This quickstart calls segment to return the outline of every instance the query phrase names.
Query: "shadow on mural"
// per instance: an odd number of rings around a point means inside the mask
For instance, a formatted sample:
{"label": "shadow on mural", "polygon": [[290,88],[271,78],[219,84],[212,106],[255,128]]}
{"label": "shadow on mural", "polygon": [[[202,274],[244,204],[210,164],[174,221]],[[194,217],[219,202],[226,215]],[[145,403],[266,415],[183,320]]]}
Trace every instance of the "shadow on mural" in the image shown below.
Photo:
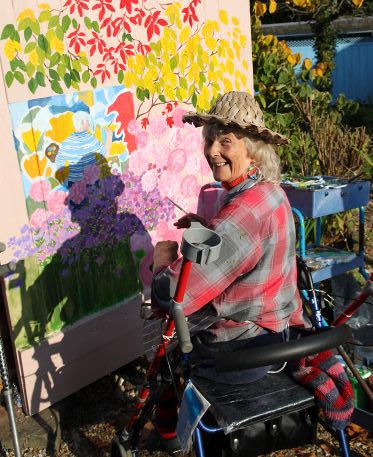
{"label": "shadow on mural", "polygon": [[[16,271],[18,279],[10,281],[9,288],[18,288],[21,298],[22,307],[19,318],[13,329],[14,339],[24,330],[28,342],[39,342],[46,337],[50,326],[59,329],[101,309],[121,301],[135,290],[140,290],[139,265],[142,258],[141,252],[131,253],[130,237],[136,234],[151,244],[150,238],[146,231],[142,222],[137,216],[128,212],[118,212],[118,197],[123,193],[125,186],[119,175],[113,174],[107,162],[103,157],[90,152],[73,165],[69,165],[65,183],[67,190],[65,203],[70,215],[70,220],[75,226],[75,230],[71,230],[72,236],[64,241],[34,282],[28,286],[27,273],[24,259],[18,262]],[[34,390],[31,410],[37,410],[39,406],[40,394],[44,391],[49,393],[52,388],[51,377],[56,368],[52,359],[45,361],[45,350],[41,349],[42,360],[38,360],[39,350],[36,346],[34,357],[38,362],[40,373],[36,373],[37,385]],[[48,346],[50,356],[56,355],[64,361],[63,346],[60,341],[55,348]]]}

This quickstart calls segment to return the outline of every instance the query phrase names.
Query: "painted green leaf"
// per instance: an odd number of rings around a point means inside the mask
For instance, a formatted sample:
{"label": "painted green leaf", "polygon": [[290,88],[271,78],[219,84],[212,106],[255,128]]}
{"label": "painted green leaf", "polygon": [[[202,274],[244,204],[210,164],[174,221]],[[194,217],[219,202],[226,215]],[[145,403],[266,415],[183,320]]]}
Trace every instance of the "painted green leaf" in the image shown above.
{"label": "painted green leaf", "polygon": [[37,81],[39,86],[45,87],[46,86],[45,81],[45,77],[43,73],[39,71],[37,71],[35,75],[36,81]]}
{"label": "painted green leaf", "polygon": [[49,43],[45,35],[41,34],[38,38],[38,45],[43,51],[47,53],[50,49]]}
{"label": "painted green leaf", "polygon": [[91,24],[93,29],[96,33],[100,33],[100,27],[97,21],[93,21]]}
{"label": "painted green leaf", "polygon": [[30,39],[32,35],[32,31],[30,27],[27,27],[24,31],[24,36],[26,43]]}
{"label": "painted green leaf", "polygon": [[182,101],[183,101],[181,96],[180,89],[181,88],[177,87],[175,92],[177,100]]}
{"label": "painted green leaf", "polygon": [[63,78],[64,74],[65,76],[66,71],[66,67],[63,63],[59,63],[61,64],[58,64],[57,71],[60,77]]}
{"label": "painted green leaf", "polygon": [[38,86],[38,83],[36,79],[35,78],[31,78],[28,83],[29,90],[34,94],[35,93]]}
{"label": "painted green leaf", "polygon": [[27,44],[24,49],[24,53],[28,54],[29,53],[36,48],[36,44],[35,42],[31,42]]}
{"label": "painted green leaf", "polygon": [[61,41],[63,41],[65,32],[64,32],[63,28],[59,25],[57,25],[55,29],[55,33],[57,38]]}
{"label": "painted green leaf", "polygon": [[40,33],[40,26],[38,22],[36,21],[30,21],[30,23],[29,25],[33,33],[38,36]]}
{"label": "painted green leaf", "polygon": [[88,59],[86,56],[81,56],[80,59],[80,63],[83,65],[88,67],[89,64]]}
{"label": "painted green leaf", "polygon": [[12,85],[14,79],[14,75],[12,71],[8,71],[5,75],[5,81],[8,88]]}
{"label": "painted green leaf", "polygon": [[63,77],[63,79],[67,88],[70,88],[71,86],[71,77],[69,73],[65,73]]}
{"label": "painted green leaf", "polygon": [[183,89],[187,89],[188,88],[188,84],[186,78],[182,77],[180,77],[179,80],[180,87],[185,88]]}
{"label": "painted green leaf", "polygon": [[14,74],[15,79],[20,83],[23,84],[25,83],[25,78],[23,74],[19,71],[15,71]]}
{"label": "painted green leaf", "polygon": [[42,10],[40,14],[38,19],[40,23],[41,22],[48,22],[51,17],[51,11],[49,10]]}
{"label": "painted green leaf", "polygon": [[92,87],[95,88],[97,87],[97,79],[94,77],[92,77],[90,82]]}
{"label": "painted green leaf", "polygon": [[28,27],[31,27],[32,29],[32,22],[33,22],[31,18],[27,17],[26,17],[19,22],[18,26],[18,30],[24,30]]}
{"label": "painted green leaf", "polygon": [[50,17],[49,23],[48,24],[48,28],[51,29],[56,27],[59,22],[59,16],[57,15]]}
{"label": "painted green leaf", "polygon": [[30,62],[29,61],[26,65],[26,72],[29,78],[31,78],[33,75],[35,71],[35,69],[34,65]]}
{"label": "painted green leaf", "polygon": [[85,16],[84,21],[85,26],[86,24],[87,29],[91,29],[92,25],[91,27],[91,21],[89,17],[87,16]]}
{"label": "painted green leaf", "polygon": [[38,56],[39,60],[39,64],[42,65],[44,64],[45,58],[45,53],[41,48],[37,47],[36,50],[36,52]]}
{"label": "painted green leaf", "polygon": [[82,68],[81,69],[81,64],[79,60],[78,59],[74,59],[73,61],[72,59],[72,66],[75,71],[80,72]]}
{"label": "painted green leaf", "polygon": [[124,78],[124,74],[123,70],[121,70],[118,72],[117,79],[118,77],[118,82],[121,84],[122,83]]}
{"label": "painted green leaf", "polygon": [[159,95],[159,100],[163,103],[167,102],[166,101],[165,97],[163,96],[165,95]]}
{"label": "painted green leaf", "polygon": [[193,107],[196,107],[197,103],[197,97],[196,93],[194,93],[191,100],[192,102]]}
{"label": "painted green leaf", "polygon": [[144,101],[145,97],[145,94],[143,89],[139,87],[137,87],[136,90],[136,96],[140,101]]}
{"label": "painted green leaf", "polygon": [[178,62],[178,60],[176,56],[175,56],[170,59],[170,66],[172,72],[177,66]]}
{"label": "painted green leaf", "polygon": [[80,80],[80,75],[78,71],[74,69],[72,69],[71,74],[71,80],[77,82],[81,81]]}
{"label": "painted green leaf", "polygon": [[89,70],[87,70],[83,72],[82,75],[82,79],[84,83],[87,83],[88,82],[90,78],[90,74]]}
{"label": "painted green leaf", "polygon": [[75,18],[74,20],[73,18],[72,22],[73,28],[76,29],[78,28],[78,23]]}
{"label": "painted green leaf", "polygon": [[73,80],[71,80],[71,85],[74,89],[79,90],[80,88],[79,83]]}
{"label": "painted green leaf", "polygon": [[3,40],[11,37],[15,31],[15,28],[13,24],[9,24],[5,25],[2,31],[2,33],[0,39]]}
{"label": "painted green leaf", "polygon": [[60,80],[60,77],[57,71],[51,68],[50,67],[49,72],[50,78],[56,80]]}
{"label": "painted green leaf", "polygon": [[66,67],[70,69],[71,68],[71,64],[69,56],[65,54],[63,54],[62,57],[62,59]]}
{"label": "painted green leaf", "polygon": [[20,43],[20,36],[18,32],[19,31],[15,31],[12,36],[12,40],[17,42]]}
{"label": "painted green leaf", "polygon": [[56,52],[57,53],[52,54],[52,57],[51,55],[49,66],[52,67],[56,65],[60,60],[60,54]]}
{"label": "painted green leaf", "polygon": [[68,29],[71,23],[71,20],[69,16],[64,16],[62,19],[62,28],[65,33]]}
{"label": "painted green leaf", "polygon": [[58,81],[54,79],[54,80],[51,81],[51,87],[53,91],[59,94],[62,94],[63,92],[63,90],[61,86]]}
{"label": "painted green leaf", "polygon": [[144,96],[148,99],[150,98],[150,91],[148,89],[144,89],[143,92],[144,92]]}

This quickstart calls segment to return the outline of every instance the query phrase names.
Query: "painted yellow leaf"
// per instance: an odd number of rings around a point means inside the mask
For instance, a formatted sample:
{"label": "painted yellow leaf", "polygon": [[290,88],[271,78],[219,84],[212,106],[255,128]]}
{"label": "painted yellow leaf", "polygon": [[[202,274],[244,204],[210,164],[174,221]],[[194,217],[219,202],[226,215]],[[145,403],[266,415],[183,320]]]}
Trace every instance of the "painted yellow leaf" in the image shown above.
{"label": "painted yellow leaf", "polygon": [[215,50],[216,47],[218,42],[215,38],[211,37],[206,37],[205,40],[205,42],[207,46],[211,51]]}
{"label": "painted yellow leaf", "polygon": [[226,25],[228,25],[228,16],[226,11],[224,10],[219,10],[219,18],[222,23]]}
{"label": "painted yellow leaf", "polygon": [[4,53],[8,60],[13,60],[18,50],[20,52],[22,49],[20,43],[17,42],[10,39],[8,39],[5,44],[4,47]]}
{"label": "painted yellow leaf", "polygon": [[352,3],[358,8],[360,8],[364,2],[364,0],[352,0]]}
{"label": "painted yellow leaf", "polygon": [[52,169],[50,167],[47,167],[46,171],[45,169],[45,175],[46,177],[50,177],[52,174]]}
{"label": "painted yellow leaf", "polygon": [[63,54],[65,50],[65,48],[64,43],[55,36],[56,37],[53,37],[50,43],[50,46],[56,51],[61,54]]}
{"label": "painted yellow leaf", "polygon": [[246,47],[248,39],[246,35],[241,34],[239,38],[240,43],[241,47]]}
{"label": "painted yellow leaf", "polygon": [[74,127],[72,117],[72,112],[67,112],[57,117],[51,118],[49,122],[50,122],[52,129],[46,132],[46,136],[59,143],[61,143],[70,135],[74,132]]}
{"label": "painted yellow leaf", "polygon": [[124,144],[122,142],[116,141],[111,144],[110,152],[109,150],[109,155],[112,156],[120,155],[124,152],[126,148]]}
{"label": "painted yellow leaf", "polygon": [[132,87],[132,86],[134,82],[134,76],[131,70],[130,71],[126,71],[124,74],[123,82],[124,86],[128,88]]}
{"label": "painted yellow leaf", "polygon": [[256,1],[253,8],[253,13],[254,11],[255,16],[259,17],[263,16],[266,12],[267,11],[267,7],[265,3],[258,1]]}
{"label": "painted yellow leaf", "polygon": [[40,160],[37,154],[31,154],[33,155],[26,156],[23,162],[23,167],[28,176],[32,179],[35,179],[36,177],[43,176],[47,165],[47,159],[48,158],[44,157]]}
{"label": "painted yellow leaf", "polygon": [[51,10],[51,8],[49,4],[45,3],[39,3],[38,6],[39,9],[46,10]]}
{"label": "painted yellow leaf", "polygon": [[39,56],[36,50],[34,48],[30,53],[29,58],[31,63],[35,66],[37,66],[39,63]]}
{"label": "painted yellow leaf", "polygon": [[30,151],[35,152],[36,152],[37,145],[39,141],[41,136],[41,132],[38,130],[34,131],[32,128],[22,133],[22,139],[24,143]]}
{"label": "painted yellow leaf", "polygon": [[272,14],[276,11],[277,7],[277,2],[274,0],[270,0],[269,3],[269,13]]}
{"label": "painted yellow leaf", "polygon": [[227,92],[232,91],[233,88],[232,83],[231,81],[226,78],[223,78],[224,90]]}
{"label": "painted yellow leaf", "polygon": [[248,63],[246,59],[242,60],[242,65],[245,70],[249,69],[248,68]]}
{"label": "painted yellow leaf", "polygon": [[310,70],[311,69],[313,64],[311,59],[307,58],[305,58],[303,62],[303,69],[308,70]]}
{"label": "painted yellow leaf", "polygon": [[190,28],[189,26],[185,26],[181,31],[180,33],[179,40],[181,43],[185,41],[190,35]]}
{"label": "painted yellow leaf", "polygon": [[226,68],[229,74],[232,75],[234,71],[234,64],[232,60],[228,59],[226,63]]}
{"label": "painted yellow leaf", "polygon": [[167,99],[170,100],[174,100],[175,98],[175,92],[173,88],[170,85],[166,84],[165,85],[164,90],[164,94]]}
{"label": "painted yellow leaf", "polygon": [[232,23],[237,26],[239,25],[239,19],[235,17],[232,17]]}
{"label": "painted yellow leaf", "polygon": [[35,19],[35,15],[33,10],[29,8],[27,8],[20,12],[20,13],[17,18],[18,23],[19,22],[24,19],[27,18]]}

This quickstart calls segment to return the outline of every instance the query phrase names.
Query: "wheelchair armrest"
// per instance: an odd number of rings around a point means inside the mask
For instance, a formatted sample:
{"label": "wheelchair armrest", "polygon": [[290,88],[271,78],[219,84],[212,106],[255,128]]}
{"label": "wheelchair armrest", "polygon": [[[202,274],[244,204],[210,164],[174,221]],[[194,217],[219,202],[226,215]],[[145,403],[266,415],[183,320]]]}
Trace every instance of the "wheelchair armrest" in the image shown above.
{"label": "wheelchair armrest", "polygon": [[291,361],[299,359],[305,356],[318,353],[328,349],[334,348],[345,342],[351,337],[352,331],[346,324],[341,326],[318,330],[317,332],[313,332],[309,335],[295,340],[258,347],[231,352],[225,352],[220,354],[215,357],[215,367],[217,371],[226,372],[271,365],[287,361]]}

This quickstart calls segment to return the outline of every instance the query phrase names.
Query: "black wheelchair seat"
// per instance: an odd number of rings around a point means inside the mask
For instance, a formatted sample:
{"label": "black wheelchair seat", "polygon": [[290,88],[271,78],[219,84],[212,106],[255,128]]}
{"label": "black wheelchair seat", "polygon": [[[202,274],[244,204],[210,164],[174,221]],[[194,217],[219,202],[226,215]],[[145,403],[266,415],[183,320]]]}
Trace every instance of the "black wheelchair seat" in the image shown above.
{"label": "black wheelchair seat", "polygon": [[[297,383],[285,372],[274,374],[269,374],[257,381],[249,384],[239,385],[234,385],[218,383],[199,377],[193,377],[193,383],[200,392],[211,404],[209,411],[220,428],[224,430],[226,444],[222,444],[220,437],[219,446],[226,451],[221,455],[234,456],[254,456],[282,449],[305,445],[314,443],[316,438],[317,414],[314,396],[305,388]],[[206,455],[215,455],[217,439],[216,434],[213,439],[203,436],[207,440]],[[206,420],[211,423],[211,418],[207,417]]]}

